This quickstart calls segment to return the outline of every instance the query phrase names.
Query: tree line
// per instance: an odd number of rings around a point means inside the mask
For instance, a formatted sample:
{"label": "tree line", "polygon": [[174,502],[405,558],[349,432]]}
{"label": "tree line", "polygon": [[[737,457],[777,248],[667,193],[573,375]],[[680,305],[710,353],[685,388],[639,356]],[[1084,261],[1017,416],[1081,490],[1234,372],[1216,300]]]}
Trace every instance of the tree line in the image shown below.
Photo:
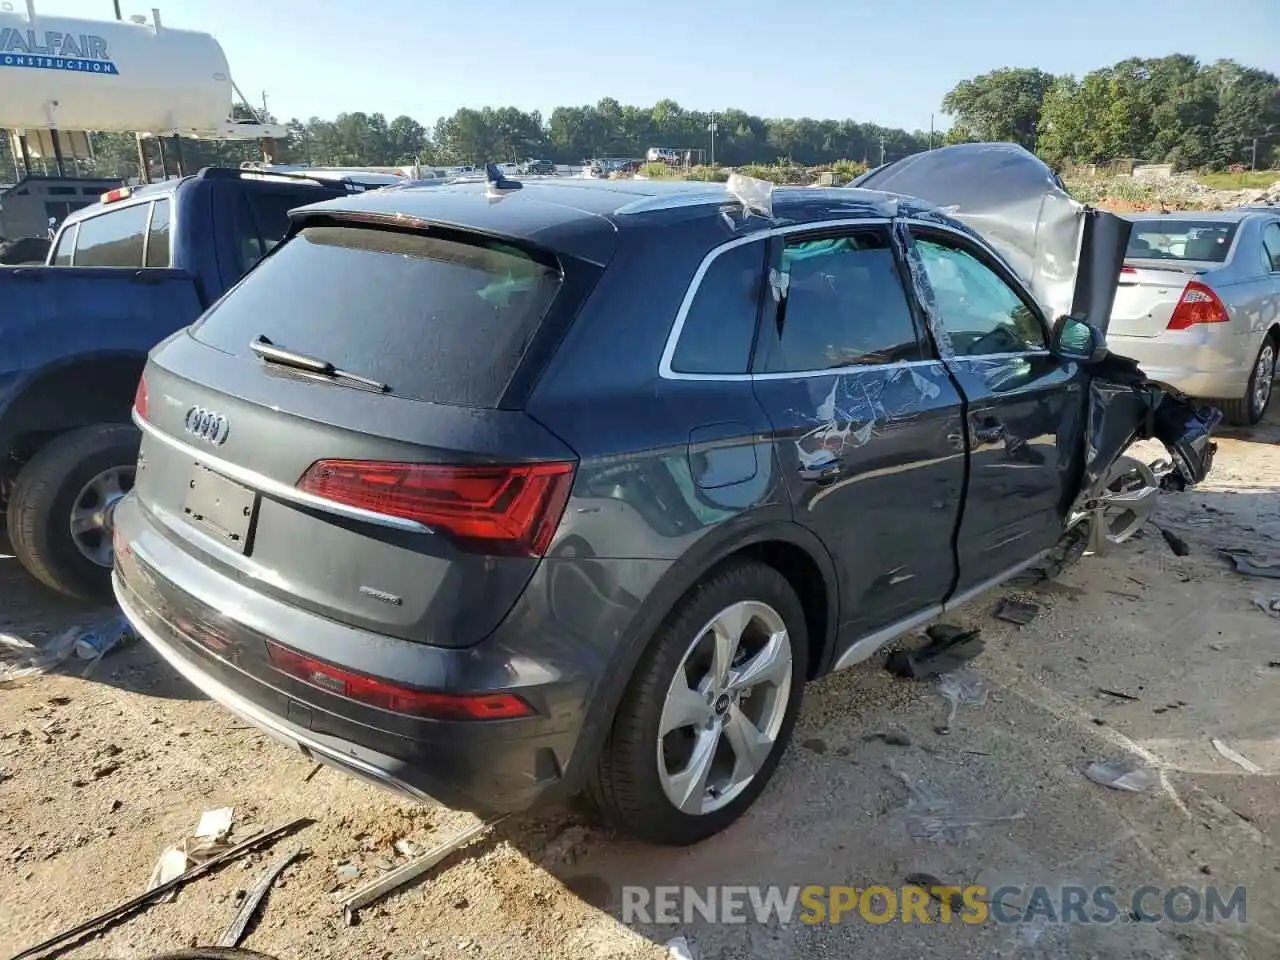
{"label": "tree line", "polygon": [[1158,58],[1130,58],[1081,76],[1055,76],[1033,68],[1004,68],[961,82],[944,97],[943,108],[956,119],[947,136],[948,142],[1010,140],[1035,151],[1054,167],[1123,159],[1170,163],[1178,170],[1204,168],[1225,169],[1234,165],[1268,168],[1280,161],[1280,81],[1275,74],[1226,59],[1203,65],[1190,55],[1179,54]]}
{"label": "tree line", "polygon": [[[845,119],[764,118],[736,108],[713,113],[686,109],[666,98],[650,107],[627,105],[607,97],[592,105],[558,107],[547,117],[513,107],[462,108],[428,128],[411,117],[358,112],[286,122],[291,135],[278,160],[324,166],[396,165],[414,162],[438,165],[537,158],[572,164],[594,157],[642,158],[650,145],[692,151],[696,162],[734,166],[781,162],[811,166],[846,160],[872,166],[944,143],[943,136]],[[1172,163],[1177,169],[1255,164],[1262,169],[1280,160],[1280,82],[1274,74],[1224,59],[1206,66],[1187,54],[1150,59],[1131,58],[1077,77],[1055,76],[1035,68],[1003,68],[960,82],[943,98],[942,110],[955,119],[944,141],[1015,141],[1035,151],[1054,167],[1126,158]],[[78,174],[129,177],[139,174],[135,139],[129,134],[95,134],[93,161],[75,165]],[[257,143],[183,142],[182,166],[231,165],[259,157]],[[14,167],[6,142],[0,139],[0,180]],[[150,175],[159,175],[159,151],[150,148]],[[167,170],[176,171],[176,156],[170,147]]]}

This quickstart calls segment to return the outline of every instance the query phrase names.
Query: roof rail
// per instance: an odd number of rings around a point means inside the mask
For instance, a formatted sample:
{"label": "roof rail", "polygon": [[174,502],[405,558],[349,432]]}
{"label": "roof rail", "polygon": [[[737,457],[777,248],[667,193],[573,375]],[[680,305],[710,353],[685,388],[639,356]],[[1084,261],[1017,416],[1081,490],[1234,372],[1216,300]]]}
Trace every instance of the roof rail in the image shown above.
{"label": "roof rail", "polygon": [[351,177],[331,178],[309,175],[303,172],[287,171],[273,171],[261,168],[235,168],[207,167],[202,169],[194,176],[204,179],[272,179],[297,182],[304,182],[322,186],[342,187],[354,192],[359,192],[387,186],[389,184],[361,181]]}

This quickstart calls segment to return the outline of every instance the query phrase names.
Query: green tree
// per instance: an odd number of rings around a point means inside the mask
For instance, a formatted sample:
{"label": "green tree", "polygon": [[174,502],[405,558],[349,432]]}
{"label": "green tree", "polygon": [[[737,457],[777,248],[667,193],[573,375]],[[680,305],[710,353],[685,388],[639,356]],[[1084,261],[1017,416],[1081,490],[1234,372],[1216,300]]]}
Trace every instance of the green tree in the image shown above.
{"label": "green tree", "polygon": [[960,82],[942,100],[943,111],[955,117],[956,121],[980,140],[1018,143],[1029,149],[1034,149],[1043,101],[1054,80],[1054,76],[1035,68],[1010,68],[1006,67]]}

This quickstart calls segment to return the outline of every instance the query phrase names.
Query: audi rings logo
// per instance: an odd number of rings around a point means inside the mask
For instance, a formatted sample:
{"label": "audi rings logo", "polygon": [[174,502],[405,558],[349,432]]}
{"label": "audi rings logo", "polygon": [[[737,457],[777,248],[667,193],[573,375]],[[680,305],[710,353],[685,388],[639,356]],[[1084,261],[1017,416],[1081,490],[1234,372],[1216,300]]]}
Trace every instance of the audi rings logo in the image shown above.
{"label": "audi rings logo", "polygon": [[229,421],[222,415],[202,407],[194,406],[186,412],[184,427],[187,433],[212,445],[218,446],[225,443],[229,435]]}

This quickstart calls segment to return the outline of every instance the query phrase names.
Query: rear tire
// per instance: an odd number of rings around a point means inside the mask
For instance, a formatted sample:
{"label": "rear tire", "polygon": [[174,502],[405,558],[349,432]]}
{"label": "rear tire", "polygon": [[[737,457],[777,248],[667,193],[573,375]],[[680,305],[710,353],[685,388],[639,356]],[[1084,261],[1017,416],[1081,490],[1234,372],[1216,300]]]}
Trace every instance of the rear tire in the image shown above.
{"label": "rear tire", "polygon": [[[12,490],[7,510],[7,525],[15,556],[32,575],[55,591],[89,603],[111,599],[110,530],[93,531],[89,515],[96,514],[94,497],[99,495],[94,486],[102,477],[115,477],[121,495],[131,489],[140,440],[138,429],[126,424],[101,424],[69,431],[40,449],[23,467]],[[84,518],[84,529],[77,538],[72,531],[73,512]]]}
{"label": "rear tire", "polygon": [[[806,679],[809,642],[802,605],[784,576],[763,563],[743,561],[724,566],[688,592],[654,636],[624,694],[601,755],[588,781],[587,795],[599,813],[615,828],[651,843],[689,846],[721,831],[743,814],[765,788],[790,740]],[[737,637],[717,646],[717,635],[732,638],[735,623],[744,624]],[[687,796],[681,809],[672,796]],[[696,767],[706,771],[700,779],[691,773]]]}
{"label": "rear tire", "polygon": [[1276,368],[1277,354],[1280,350],[1277,335],[1273,332],[1265,338],[1254,363],[1246,391],[1243,397],[1224,401],[1220,404],[1227,422],[1239,426],[1252,426],[1261,421],[1270,405]]}

